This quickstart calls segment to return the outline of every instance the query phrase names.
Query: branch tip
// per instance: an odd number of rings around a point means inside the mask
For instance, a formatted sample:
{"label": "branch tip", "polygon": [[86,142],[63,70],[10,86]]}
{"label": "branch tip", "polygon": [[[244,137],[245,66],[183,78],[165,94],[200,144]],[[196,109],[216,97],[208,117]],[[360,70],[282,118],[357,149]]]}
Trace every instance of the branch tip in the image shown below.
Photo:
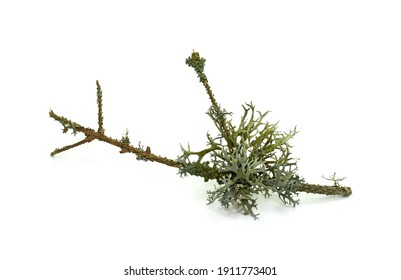
{"label": "branch tip", "polygon": [[98,80],[96,80],[97,90],[97,95],[98,113],[98,132],[102,134],[104,134],[105,130],[103,127],[103,119],[102,102],[102,90],[100,84]]}

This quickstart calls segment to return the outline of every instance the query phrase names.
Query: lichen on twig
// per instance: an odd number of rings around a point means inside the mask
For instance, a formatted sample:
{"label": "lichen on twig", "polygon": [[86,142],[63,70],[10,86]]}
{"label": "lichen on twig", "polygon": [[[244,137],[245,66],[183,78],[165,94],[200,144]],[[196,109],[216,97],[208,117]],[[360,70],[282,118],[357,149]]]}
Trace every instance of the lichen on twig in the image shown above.
{"label": "lichen on twig", "polygon": [[220,133],[214,137],[207,133],[207,147],[199,152],[192,151],[189,144],[187,148],[181,147],[182,153],[175,160],[153,154],[150,147],[145,147],[139,142],[138,146],[132,146],[127,129],[119,141],[105,135],[105,130],[103,126],[103,92],[98,81],[96,81],[97,91],[98,119],[98,126],[97,130],[85,127],[62,116],[55,114],[51,109],[48,115],[63,125],[63,134],[70,130],[74,134],[83,133],[86,137],[77,143],[56,149],[50,154],[52,156],[92,141],[96,139],[110,144],[119,147],[121,153],[135,153],[138,160],[158,162],[178,169],[178,175],[183,176],[192,175],[202,177],[205,181],[212,180],[216,181],[215,189],[207,191],[209,204],[217,201],[226,208],[233,207],[243,214],[257,218],[257,200],[259,196],[269,197],[275,192],[283,203],[293,206],[299,204],[298,193],[303,192],[330,195],[349,196],[352,192],[350,188],[338,184],[345,178],[337,178],[334,174],[327,179],[333,182],[333,186],[324,186],[307,183],[298,173],[297,162],[292,156],[290,141],[297,132],[295,128],[287,132],[279,131],[277,123],[271,123],[266,120],[268,112],[259,112],[251,102],[242,106],[243,114],[238,125],[234,125],[231,118],[232,114],[223,108],[217,102],[208,82],[204,69],[206,60],[196,52],[186,59],[186,64],[194,69],[211,102],[207,113]]}

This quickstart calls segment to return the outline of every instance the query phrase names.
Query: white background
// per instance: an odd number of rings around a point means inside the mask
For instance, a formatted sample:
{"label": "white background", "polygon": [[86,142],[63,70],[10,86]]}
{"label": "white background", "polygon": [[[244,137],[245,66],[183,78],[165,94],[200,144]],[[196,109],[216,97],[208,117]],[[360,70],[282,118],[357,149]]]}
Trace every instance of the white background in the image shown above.
{"label": "white background", "polygon": [[[1,135],[0,158],[0,279],[171,279],[167,277],[136,277],[123,275],[126,267],[175,267],[216,269],[220,266],[275,266],[278,274],[274,279],[395,279],[399,277],[400,153],[399,97],[401,89],[401,3],[397,1],[85,1],[0,1],[0,121]],[[62,134],[60,125],[48,117],[49,108],[83,125],[97,128],[95,79],[100,80],[104,95],[104,121],[107,135],[119,139],[127,127],[133,143],[141,142],[155,153],[172,158],[180,154],[179,144],[191,143],[194,150],[201,150],[206,142],[206,131],[216,132],[206,113],[209,101],[193,70],[184,64],[194,48],[206,59],[206,73],[218,101],[238,119],[242,112],[241,104],[252,101],[260,111],[270,110],[269,121],[280,121],[280,129],[288,130],[296,126],[300,132],[293,140],[294,156],[299,158],[299,173],[310,183],[326,183],[320,176],[334,173],[347,177],[343,184],[353,187],[353,195],[347,199],[301,194],[301,204],[295,208],[283,206],[277,197],[259,201],[260,219],[256,221],[216,205],[206,205],[206,190],[213,188],[214,182],[205,183],[199,178],[178,178],[176,169],[158,164],[136,161],[134,155],[120,155],[117,148],[104,143],[93,142],[53,157],[48,156],[52,150],[81,140],[83,135]],[[207,277],[181,277],[187,279],[266,279],[262,276],[219,277],[215,274]]]}

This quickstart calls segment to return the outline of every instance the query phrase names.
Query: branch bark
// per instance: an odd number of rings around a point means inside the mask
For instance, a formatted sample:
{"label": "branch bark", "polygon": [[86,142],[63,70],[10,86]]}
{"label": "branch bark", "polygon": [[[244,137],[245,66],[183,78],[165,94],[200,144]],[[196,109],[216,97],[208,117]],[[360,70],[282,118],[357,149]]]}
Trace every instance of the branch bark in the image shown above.
{"label": "branch bark", "polygon": [[352,193],[352,191],[350,187],[338,186],[327,186],[312,184],[305,184],[298,188],[298,191],[302,192],[318,194],[331,195],[336,195],[344,197],[349,197]]}

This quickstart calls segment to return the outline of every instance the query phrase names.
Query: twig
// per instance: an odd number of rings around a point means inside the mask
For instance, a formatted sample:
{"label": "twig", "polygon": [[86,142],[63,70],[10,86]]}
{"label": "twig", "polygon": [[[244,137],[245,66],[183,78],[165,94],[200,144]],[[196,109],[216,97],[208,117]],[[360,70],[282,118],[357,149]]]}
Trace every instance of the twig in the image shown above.
{"label": "twig", "polygon": [[103,116],[102,105],[103,107],[102,98],[102,92],[101,87],[98,81],[99,80],[96,80],[97,90],[97,95],[98,113],[98,132],[102,134],[104,134],[105,131],[103,127]]}
{"label": "twig", "polygon": [[91,142],[91,141],[95,139],[93,138],[86,137],[86,138],[74,144],[66,146],[62,148],[56,148],[51,154],[51,156],[53,156],[57,154],[68,150],[72,148],[74,148],[80,145]]}
{"label": "twig", "polygon": [[344,197],[349,197],[352,193],[352,192],[351,188],[343,186],[333,185],[335,186],[327,186],[312,184],[304,184],[298,188],[298,191],[301,192],[329,195],[336,195]]}
{"label": "twig", "polygon": [[70,129],[72,129],[74,134],[80,132],[85,134],[86,138],[74,144],[66,146],[62,148],[57,148],[51,153],[51,157],[52,156],[83,144],[88,143],[96,139],[100,141],[105,142],[120,148],[122,153],[128,152],[136,154],[138,158],[161,163],[169,166],[176,167],[180,167],[180,163],[168,158],[156,155],[150,152],[150,148],[143,150],[139,147],[135,147],[129,144],[125,141],[120,141],[107,136],[104,133],[103,123],[102,108],[102,92],[98,81],[96,81],[97,87],[98,118],[99,126],[98,131],[85,127],[62,116],[57,115],[50,109],[49,116],[62,124],[64,128],[63,131],[65,133]]}
{"label": "twig", "polygon": [[[73,129],[73,133],[79,132],[85,134],[85,139],[71,145],[60,148],[57,148],[49,155],[54,156],[60,153],[79,146],[83,144],[88,143],[96,139],[100,141],[108,143],[121,149],[120,152],[123,153],[129,152],[134,154],[143,159],[160,163],[169,166],[177,168],[182,167],[181,163],[174,160],[151,153],[150,148],[146,150],[136,147],[105,135],[102,123],[103,118],[102,115],[102,95],[97,94],[99,107],[98,105],[99,127],[100,129],[97,131],[79,124],[55,113],[51,109],[49,112],[49,116],[62,124],[64,128],[63,133],[67,132],[68,128]],[[295,191],[301,192],[330,195],[338,195],[346,197],[352,194],[351,188],[339,186],[327,186],[311,184],[304,184]],[[223,173],[214,171],[209,174],[215,174],[208,179],[218,179],[222,177]],[[99,83],[97,80],[98,93],[99,93],[100,87]],[[211,147],[208,151],[215,148]],[[197,152],[192,154],[198,154]]]}
{"label": "twig", "polygon": [[198,52],[193,51],[191,57],[186,58],[186,64],[194,69],[197,74],[200,81],[203,85],[207,93],[212,104],[212,111],[216,116],[216,120],[221,130],[222,135],[226,141],[229,149],[232,150],[235,144],[231,136],[230,130],[227,125],[227,121],[225,116],[226,114],[220,107],[216,100],[208,82],[207,76],[204,71],[205,62],[206,60],[200,56]]}
{"label": "twig", "polygon": [[[57,114],[50,110],[49,116],[63,125],[63,134],[70,130],[75,135],[80,132],[86,135],[84,139],[73,144],[60,148],[55,149],[50,155],[52,156],[90,142],[96,139],[120,148],[120,153],[132,153],[137,155],[137,159],[156,162],[179,169],[179,174],[184,175],[188,174],[203,177],[205,181],[212,179],[216,179],[220,187],[212,191],[208,191],[210,203],[217,199],[226,207],[232,205],[245,214],[257,218],[253,211],[256,207],[256,200],[253,196],[259,192],[269,196],[271,192],[277,192],[284,204],[298,205],[298,200],[293,199],[292,195],[301,192],[330,195],[337,195],[345,197],[352,195],[351,187],[339,186],[339,182],[345,178],[336,178],[335,174],[328,179],[334,182],[334,186],[326,186],[307,183],[296,174],[293,168],[293,164],[296,171],[296,162],[291,161],[288,140],[295,136],[296,130],[286,133],[276,132],[276,126],[263,121],[267,113],[262,114],[258,111],[259,117],[255,117],[252,103],[242,107],[245,111],[238,128],[231,124],[231,120],[227,120],[226,116],[230,114],[218,104],[210,87],[204,71],[205,59],[200,57],[196,51],[185,62],[190,66],[194,68],[200,81],[204,86],[212,104],[208,113],[221,133],[215,140],[207,133],[210,147],[198,152],[192,152],[188,145],[188,151],[182,148],[184,154],[175,160],[152,153],[150,147],[145,148],[140,144],[136,147],[131,145],[127,130],[120,140],[106,136],[103,121],[103,92],[98,81],[96,81],[97,92],[98,122],[97,130],[86,127]],[[197,162],[193,162],[188,159],[192,155],[198,156]],[[205,155],[210,155],[212,163],[208,161],[202,161]],[[276,158],[273,152],[277,150],[280,156]],[[220,140],[225,138],[227,146]],[[251,110],[250,117],[247,113]]]}

